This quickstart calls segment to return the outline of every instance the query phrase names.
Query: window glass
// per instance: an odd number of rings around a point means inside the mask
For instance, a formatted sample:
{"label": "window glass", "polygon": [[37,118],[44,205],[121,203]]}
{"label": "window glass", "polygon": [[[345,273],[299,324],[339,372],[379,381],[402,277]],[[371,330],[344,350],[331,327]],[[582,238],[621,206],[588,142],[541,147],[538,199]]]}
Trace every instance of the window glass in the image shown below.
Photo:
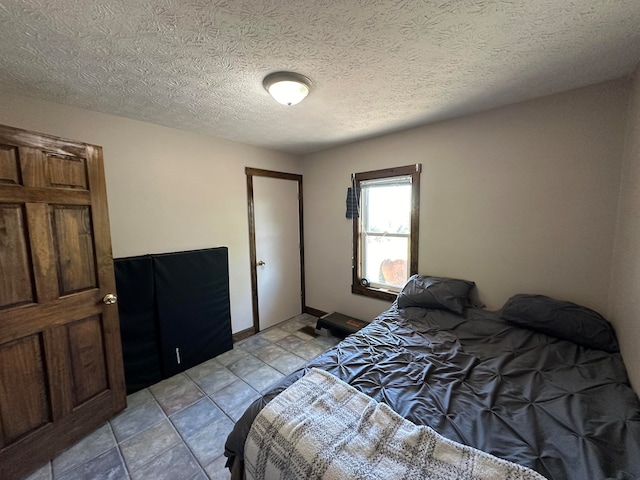
{"label": "window glass", "polygon": [[355,293],[393,300],[411,274],[416,273],[417,267],[417,245],[419,196],[419,166],[410,166],[358,174],[354,176],[354,185],[360,192],[359,216],[354,219],[354,274],[352,290]]}
{"label": "window glass", "polygon": [[409,178],[405,183],[390,185],[361,185],[363,202],[363,216],[364,228],[369,232],[376,232],[381,233],[385,232],[394,233],[410,233],[411,215],[411,186]]}
{"label": "window glass", "polygon": [[408,278],[409,248],[408,237],[400,238],[396,237],[374,236],[366,236],[363,245],[363,273],[365,278],[373,285],[402,287]]}

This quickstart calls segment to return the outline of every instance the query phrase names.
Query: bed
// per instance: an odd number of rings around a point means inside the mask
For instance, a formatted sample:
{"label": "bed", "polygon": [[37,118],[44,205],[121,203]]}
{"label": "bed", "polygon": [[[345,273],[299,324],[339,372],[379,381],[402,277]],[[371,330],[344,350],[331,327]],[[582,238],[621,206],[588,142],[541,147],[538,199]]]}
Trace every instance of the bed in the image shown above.
{"label": "bed", "polygon": [[280,393],[314,368],[328,372],[417,425],[427,425],[446,438],[530,468],[550,479],[640,479],[640,401],[630,385],[613,330],[605,319],[588,308],[538,295],[515,295],[497,313],[469,306],[468,294],[473,282],[435,277],[413,276],[393,305],[371,323],[269,389],[247,409],[227,439],[225,450],[229,467],[242,468],[245,442],[253,421],[261,410]]}

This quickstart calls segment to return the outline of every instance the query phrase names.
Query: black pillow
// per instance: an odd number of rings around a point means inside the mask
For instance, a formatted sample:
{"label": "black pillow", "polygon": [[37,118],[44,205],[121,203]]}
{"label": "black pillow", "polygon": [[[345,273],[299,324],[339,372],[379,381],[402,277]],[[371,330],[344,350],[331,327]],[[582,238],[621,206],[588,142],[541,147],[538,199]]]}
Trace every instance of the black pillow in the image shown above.
{"label": "black pillow", "polygon": [[442,277],[412,275],[408,280],[397,299],[398,306],[402,308],[411,307],[419,307],[435,309],[446,309],[458,313],[462,313],[469,302],[468,296],[475,283],[471,281]]}
{"label": "black pillow", "polygon": [[509,299],[502,308],[501,317],[510,323],[572,342],[587,347],[612,353],[619,352],[619,348],[615,333],[609,322],[596,312],[585,307],[566,301],[561,301],[542,295],[517,294]]}

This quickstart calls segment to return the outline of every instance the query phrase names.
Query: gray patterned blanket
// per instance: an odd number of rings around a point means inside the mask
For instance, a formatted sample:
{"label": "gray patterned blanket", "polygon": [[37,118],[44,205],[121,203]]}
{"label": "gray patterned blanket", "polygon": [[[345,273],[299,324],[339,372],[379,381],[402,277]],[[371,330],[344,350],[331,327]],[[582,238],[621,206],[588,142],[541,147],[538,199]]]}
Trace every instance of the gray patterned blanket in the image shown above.
{"label": "gray patterned blanket", "polygon": [[498,480],[544,480],[541,475],[527,468],[444,438],[429,427],[417,426],[400,416],[383,403],[379,403],[330,374],[314,368],[273,400],[258,414],[250,430],[245,446],[245,467],[247,480],[368,479]]}

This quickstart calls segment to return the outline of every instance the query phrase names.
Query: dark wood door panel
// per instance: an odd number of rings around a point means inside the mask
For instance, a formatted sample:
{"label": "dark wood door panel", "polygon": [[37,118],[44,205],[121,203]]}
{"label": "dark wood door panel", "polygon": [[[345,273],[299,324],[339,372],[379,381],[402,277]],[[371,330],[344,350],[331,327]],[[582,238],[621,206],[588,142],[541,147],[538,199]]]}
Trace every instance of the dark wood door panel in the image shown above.
{"label": "dark wood door panel", "polygon": [[104,343],[102,328],[102,323],[100,315],[85,319],[65,325],[68,332],[70,355],[73,379],[74,408],[108,389],[109,384],[105,362]]}
{"label": "dark wood door panel", "polygon": [[56,188],[88,189],[88,181],[86,159],[84,158],[61,156],[47,155],[47,175],[49,186]]}
{"label": "dark wood door panel", "polygon": [[55,248],[54,257],[57,261],[57,265],[59,284],[59,296],[62,296],[96,287],[98,282],[96,276],[96,262],[94,248],[94,240],[91,221],[91,214],[89,206],[68,206],[56,205],[51,208],[51,225]]}
{"label": "dark wood door panel", "polygon": [[17,147],[5,145],[0,145],[0,184],[15,185],[21,185],[21,179],[18,161],[18,151]]}
{"label": "dark wood door panel", "polygon": [[0,204],[0,246],[0,274],[2,278],[0,285],[0,309],[35,302],[35,297],[32,269],[29,257],[29,241],[25,216],[24,206],[19,204]]}
{"label": "dark wood door panel", "polygon": [[50,398],[46,384],[46,369],[44,359],[42,355],[43,347],[41,335],[32,335],[0,346],[0,422],[2,434],[2,446],[8,445],[52,420]]}

